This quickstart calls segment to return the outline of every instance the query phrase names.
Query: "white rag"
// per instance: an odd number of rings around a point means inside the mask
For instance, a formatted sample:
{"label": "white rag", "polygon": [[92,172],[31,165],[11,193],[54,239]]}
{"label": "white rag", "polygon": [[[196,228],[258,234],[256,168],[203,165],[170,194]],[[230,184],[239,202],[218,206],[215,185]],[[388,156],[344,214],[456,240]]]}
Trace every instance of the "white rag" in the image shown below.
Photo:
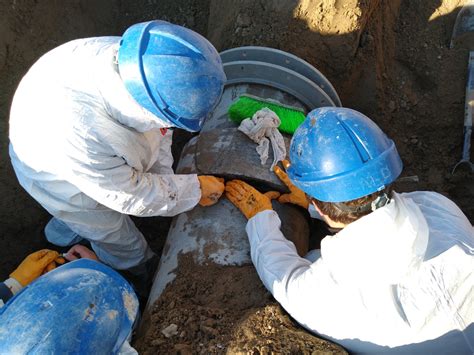
{"label": "white rag", "polygon": [[263,166],[268,159],[269,141],[271,142],[274,158],[274,159],[269,171],[272,171],[275,165],[286,157],[286,149],[284,140],[282,134],[277,130],[281,122],[279,118],[274,112],[267,108],[263,108],[255,113],[252,118],[247,118],[242,121],[238,129],[258,144],[256,150],[260,157],[261,163]]}

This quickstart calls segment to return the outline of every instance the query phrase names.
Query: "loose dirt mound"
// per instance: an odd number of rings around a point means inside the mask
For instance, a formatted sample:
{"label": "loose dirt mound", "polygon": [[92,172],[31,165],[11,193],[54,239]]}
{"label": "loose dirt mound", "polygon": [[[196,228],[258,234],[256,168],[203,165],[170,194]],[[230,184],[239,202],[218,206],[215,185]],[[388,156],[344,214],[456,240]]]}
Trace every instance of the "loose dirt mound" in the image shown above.
{"label": "loose dirt mound", "polygon": [[196,265],[191,254],[180,256],[176,279],[165,290],[153,307],[149,328],[142,338],[136,341],[134,345],[141,354],[171,353],[192,354],[219,354],[223,353],[240,354],[267,354],[276,353],[299,354],[311,354],[315,352],[323,352],[329,354],[346,354],[342,348],[315,337],[304,331],[289,318],[262,285],[252,265],[238,267],[234,266],[222,266],[211,263],[206,265]]}

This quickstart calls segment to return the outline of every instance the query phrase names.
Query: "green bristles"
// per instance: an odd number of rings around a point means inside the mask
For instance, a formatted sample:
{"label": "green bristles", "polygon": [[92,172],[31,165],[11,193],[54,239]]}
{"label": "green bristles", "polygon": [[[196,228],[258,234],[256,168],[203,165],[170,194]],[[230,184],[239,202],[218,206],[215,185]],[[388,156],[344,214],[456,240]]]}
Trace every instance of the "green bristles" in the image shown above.
{"label": "green bristles", "polygon": [[280,118],[281,123],[278,129],[282,132],[290,134],[293,134],[301,123],[305,120],[305,114],[302,109],[285,105],[277,102],[278,101],[271,101],[253,96],[249,95],[243,95],[229,107],[228,112],[230,119],[235,122],[239,123],[246,118],[250,118],[259,110],[266,107],[276,113],[276,115]]}

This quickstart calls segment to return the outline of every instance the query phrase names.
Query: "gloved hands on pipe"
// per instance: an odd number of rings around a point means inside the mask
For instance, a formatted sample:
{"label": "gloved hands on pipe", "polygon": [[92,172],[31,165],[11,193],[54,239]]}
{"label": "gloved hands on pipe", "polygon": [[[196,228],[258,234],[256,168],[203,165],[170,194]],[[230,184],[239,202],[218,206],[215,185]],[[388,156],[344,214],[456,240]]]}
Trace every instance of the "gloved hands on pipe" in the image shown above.
{"label": "gloved hands on pipe", "polygon": [[[291,203],[299,206],[305,209],[308,209],[309,203],[308,199],[305,193],[295,186],[290,180],[286,172],[281,169],[278,165],[275,165],[273,171],[282,182],[287,186],[291,193],[281,195],[278,200],[281,203]],[[281,160],[282,164],[286,171],[290,165],[289,160]]]}
{"label": "gloved hands on pipe", "polygon": [[213,176],[202,175],[198,177],[200,183],[201,193],[201,198],[199,202],[200,206],[210,206],[216,203],[224,192],[225,187],[223,178],[217,178]]}
{"label": "gloved hands on pipe", "polygon": [[10,274],[10,277],[16,280],[23,286],[27,285],[47,271],[51,270],[56,267],[55,263],[53,267],[49,265],[53,263],[57,260],[59,256],[58,252],[51,250],[46,249],[42,249],[27,256],[17,268],[17,269]]}
{"label": "gloved hands on pipe", "polygon": [[56,259],[49,264],[47,266],[43,272],[42,275],[43,275],[61,265],[63,265],[66,261],[62,256],[58,256]]}
{"label": "gloved hands on pipe", "polygon": [[247,219],[253,218],[256,214],[265,210],[272,210],[271,200],[280,197],[280,192],[272,191],[263,194],[248,184],[240,180],[233,180],[226,183],[226,197],[244,214]]}

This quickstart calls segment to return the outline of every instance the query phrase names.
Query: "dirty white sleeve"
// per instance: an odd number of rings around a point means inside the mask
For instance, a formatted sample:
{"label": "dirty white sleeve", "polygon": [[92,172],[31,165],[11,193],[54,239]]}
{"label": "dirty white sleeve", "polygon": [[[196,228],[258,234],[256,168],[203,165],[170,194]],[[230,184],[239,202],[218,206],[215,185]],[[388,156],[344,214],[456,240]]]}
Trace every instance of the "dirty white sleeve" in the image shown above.
{"label": "dirty white sleeve", "polygon": [[171,147],[172,145],[173,130],[168,130],[162,138],[160,143],[159,154],[159,158],[155,163],[148,171],[152,173],[165,174],[174,174],[172,167],[174,161],[173,159]]}
{"label": "dirty white sleeve", "polygon": [[[276,212],[272,211],[263,211],[248,221],[246,229],[249,239],[251,250],[251,258],[262,281],[278,302],[292,315],[300,322],[301,317],[299,315],[302,309],[313,307],[308,302],[316,302],[314,288],[319,291],[315,294],[323,295],[326,282],[324,266],[319,264],[320,260],[313,264],[309,260],[299,257],[293,243],[287,240],[280,230],[281,222]],[[313,300],[308,300],[308,295],[312,295]]]}
{"label": "dirty white sleeve", "polygon": [[[201,195],[200,184],[196,174],[183,175],[161,175],[150,173],[143,173],[132,168],[123,160],[113,168],[97,170],[89,163],[78,163],[74,165],[70,179],[82,192],[103,205],[121,213],[138,216],[173,216],[191,209],[199,202]],[[115,156],[114,160],[121,159]]]}
{"label": "dirty white sleeve", "polygon": [[252,261],[256,268],[258,274],[265,286],[286,311],[300,324],[311,331],[326,334],[324,326],[333,323],[334,315],[334,298],[341,293],[332,277],[327,265],[320,256],[315,262],[299,257],[293,244],[286,239],[280,230],[281,221],[275,211],[264,211],[249,220],[246,229],[249,237]]}
{"label": "dirty white sleeve", "polygon": [[[96,110],[83,107],[80,118],[86,121],[74,125],[70,130],[66,131],[65,158],[63,171],[66,179],[91,198],[103,205],[120,213],[137,216],[173,216],[191,209],[199,202],[201,195],[200,184],[196,174],[179,175],[169,174],[158,174],[147,172],[145,168],[147,156],[141,156],[144,152],[131,143],[127,144],[126,139],[134,139],[133,130],[125,128],[108,118],[97,114]],[[71,119],[78,120],[76,113]],[[89,120],[95,124],[88,124]],[[135,163],[129,165],[131,161]]]}

